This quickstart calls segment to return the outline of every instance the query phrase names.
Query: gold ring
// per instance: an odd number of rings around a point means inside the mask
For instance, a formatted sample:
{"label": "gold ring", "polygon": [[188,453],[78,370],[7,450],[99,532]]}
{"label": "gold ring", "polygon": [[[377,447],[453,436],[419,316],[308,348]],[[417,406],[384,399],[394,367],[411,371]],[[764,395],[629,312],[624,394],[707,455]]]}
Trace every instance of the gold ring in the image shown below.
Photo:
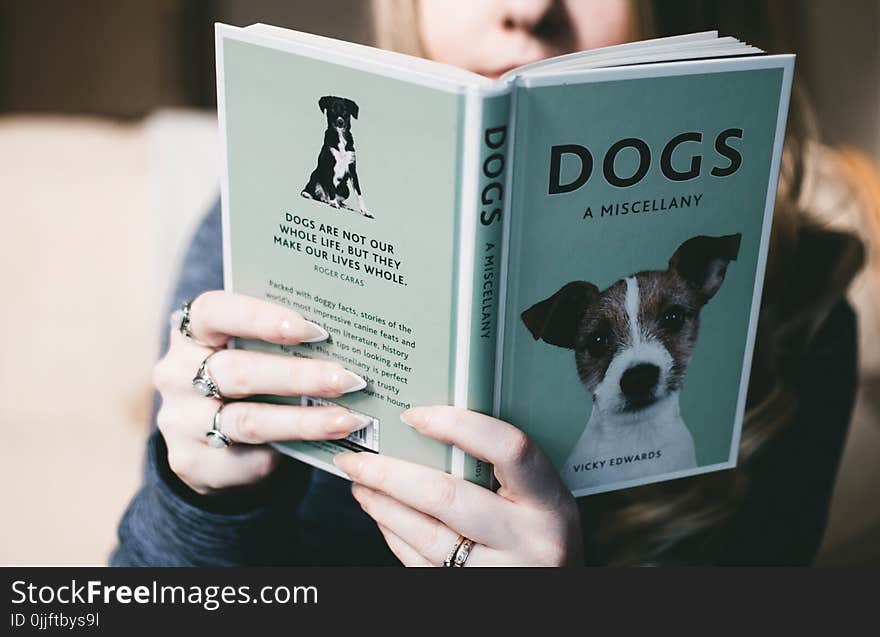
{"label": "gold ring", "polygon": [[466,537],[455,554],[452,566],[455,567],[463,567],[472,549],[476,543],[472,540]]}
{"label": "gold ring", "polygon": [[443,567],[452,567],[457,553],[459,549],[466,540],[466,539],[463,535],[459,535],[456,541],[448,553],[443,563]]}

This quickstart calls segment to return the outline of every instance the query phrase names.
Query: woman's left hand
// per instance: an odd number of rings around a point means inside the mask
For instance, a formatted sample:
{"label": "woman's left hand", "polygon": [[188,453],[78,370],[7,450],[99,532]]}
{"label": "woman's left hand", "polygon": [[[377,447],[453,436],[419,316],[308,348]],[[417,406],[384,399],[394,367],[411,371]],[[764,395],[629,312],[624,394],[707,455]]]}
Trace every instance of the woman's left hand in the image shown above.
{"label": "woman's left hand", "polygon": [[501,489],[495,492],[437,470],[379,454],[346,452],[337,455],[333,461],[353,480],[352,492],[367,514],[376,521],[390,549],[407,566],[441,566],[460,535],[477,542],[466,561],[466,566],[536,565],[555,566],[582,564],[582,541],[579,516],[576,503],[548,458],[528,436],[512,425],[478,413],[459,408],[439,406],[411,408],[401,418],[424,435],[457,447],[469,454],[492,464]]}

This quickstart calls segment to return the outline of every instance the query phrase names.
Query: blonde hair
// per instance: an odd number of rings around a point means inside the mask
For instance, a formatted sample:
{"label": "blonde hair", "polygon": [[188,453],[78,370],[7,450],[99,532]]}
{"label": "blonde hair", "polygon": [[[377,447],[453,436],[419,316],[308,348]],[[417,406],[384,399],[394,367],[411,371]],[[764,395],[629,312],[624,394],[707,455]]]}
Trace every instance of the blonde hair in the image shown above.
{"label": "blonde hair", "polygon": [[385,49],[420,57],[425,57],[418,26],[417,3],[411,0],[372,0],[372,13],[376,46]]}
{"label": "blonde hair", "polygon": [[[810,159],[808,149],[817,136],[815,117],[800,86],[795,83],[780,170],[765,285],[752,368],[752,381],[739,447],[738,469],[640,487],[591,497],[589,509],[600,512],[595,539],[602,559],[610,563],[629,564],[663,561],[709,562],[725,521],[736,512],[750,487],[750,465],[794,418],[798,399],[793,385],[798,353],[804,350],[864,262],[864,253],[860,242],[847,234],[824,232],[811,223],[808,212],[813,203],[805,198],[802,187]],[[418,26],[417,1],[411,0],[372,0],[376,42],[382,47],[423,57]],[[782,307],[779,294],[804,260],[825,262],[826,279],[806,296]],[[655,37],[657,18],[652,1],[632,0],[635,28],[640,38]],[[752,16],[755,22],[776,20],[770,8],[764,16]],[[752,389],[756,386],[768,388],[762,394]]]}

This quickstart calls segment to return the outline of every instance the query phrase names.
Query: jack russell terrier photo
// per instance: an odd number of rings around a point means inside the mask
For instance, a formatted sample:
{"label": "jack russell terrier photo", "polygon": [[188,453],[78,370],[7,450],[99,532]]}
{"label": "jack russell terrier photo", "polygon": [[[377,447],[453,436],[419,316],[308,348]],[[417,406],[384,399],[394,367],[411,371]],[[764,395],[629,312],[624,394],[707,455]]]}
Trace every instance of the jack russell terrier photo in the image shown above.
{"label": "jack russell terrier photo", "polygon": [[318,155],[317,166],[312,173],[308,182],[301,192],[301,196],[326,203],[336,208],[355,210],[345,204],[350,194],[348,185],[350,181],[358,199],[360,213],[368,218],[373,218],[365,206],[356,169],[356,160],[354,143],[351,131],[351,118],[358,118],[359,106],[350,99],[333,96],[322,96],[318,103],[320,110],[326,114],[327,125],[324,135],[323,145]]}
{"label": "jack russell terrier photo", "polygon": [[569,282],[554,294],[523,312],[520,317],[534,338],[556,346],[574,350],[577,375],[593,399],[589,421],[565,463],[561,474],[569,488],[580,489],[696,468],[694,441],[679,412],[679,395],[698,336],[700,310],[720,290],[729,263],[738,257],[741,234],[717,237],[697,236],[682,243],[671,257],[666,270],[641,271],[620,280],[601,292],[591,283],[584,281]]}

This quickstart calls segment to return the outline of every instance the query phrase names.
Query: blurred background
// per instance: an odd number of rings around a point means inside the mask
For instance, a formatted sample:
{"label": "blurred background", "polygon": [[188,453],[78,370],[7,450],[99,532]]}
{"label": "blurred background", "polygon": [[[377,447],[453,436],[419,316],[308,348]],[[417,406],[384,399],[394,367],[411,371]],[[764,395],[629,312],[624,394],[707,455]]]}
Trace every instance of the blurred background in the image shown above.
{"label": "blurred background", "polygon": [[[115,540],[116,523],[140,479],[143,446],[149,426],[151,368],[156,356],[168,289],[194,224],[218,195],[218,161],[215,106],[213,22],[241,25],[263,22],[368,44],[372,43],[369,2],[337,0],[0,0],[0,286],[3,296],[0,331],[6,338],[0,361],[0,564],[104,564]],[[797,73],[815,107],[824,142],[880,161],[880,0],[787,2],[787,50],[798,54]],[[830,521],[819,562],[826,565],[880,563],[880,381],[867,371],[861,381],[859,398],[833,500]],[[709,16],[723,32],[761,45],[761,34],[749,31],[749,1],[734,3],[725,15]],[[863,360],[877,360],[880,343],[863,344]],[[700,10],[700,1],[680,1],[682,16]],[[682,31],[674,25],[659,25],[668,34]]]}

